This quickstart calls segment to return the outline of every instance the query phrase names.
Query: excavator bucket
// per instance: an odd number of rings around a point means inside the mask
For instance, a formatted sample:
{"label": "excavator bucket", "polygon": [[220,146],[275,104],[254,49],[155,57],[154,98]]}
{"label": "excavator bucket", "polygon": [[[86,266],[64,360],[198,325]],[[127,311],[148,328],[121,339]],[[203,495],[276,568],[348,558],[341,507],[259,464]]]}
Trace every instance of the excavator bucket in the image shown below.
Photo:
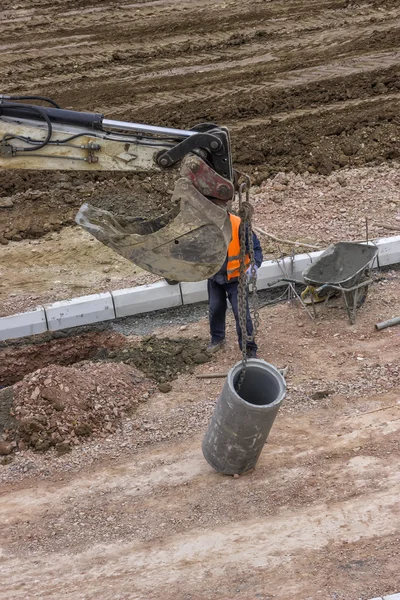
{"label": "excavator bucket", "polygon": [[200,281],[209,278],[217,272],[224,262],[231,239],[231,225],[227,211],[213,203],[200,193],[187,178],[180,178],[176,183],[172,201],[176,204],[172,210],[158,218],[148,221],[140,219],[118,219],[110,212],[96,208],[89,204],[82,205],[75,219],[78,224],[101,242],[143,269],[166,279],[182,282]]}

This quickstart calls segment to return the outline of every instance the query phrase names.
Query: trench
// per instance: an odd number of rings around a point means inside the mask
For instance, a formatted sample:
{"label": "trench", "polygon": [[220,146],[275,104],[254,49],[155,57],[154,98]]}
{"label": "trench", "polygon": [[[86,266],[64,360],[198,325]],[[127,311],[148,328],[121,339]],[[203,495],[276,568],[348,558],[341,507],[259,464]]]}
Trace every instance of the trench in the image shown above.
{"label": "trench", "polygon": [[171,389],[170,382],[183,373],[192,373],[197,364],[208,362],[212,357],[206,353],[206,339],[160,338],[150,335],[133,339],[112,331],[92,332],[72,336],[64,335],[28,343],[15,343],[0,350],[2,358],[0,366],[0,433],[7,443],[17,443],[20,450],[29,447],[42,452],[54,447],[58,453],[68,452],[82,439],[93,436],[104,436],[119,429],[125,416],[131,416],[135,414],[139,402],[145,401],[157,389],[167,394]]}
{"label": "trench", "polygon": [[91,332],[80,335],[57,337],[43,341],[27,342],[10,345],[1,351],[0,377],[0,388],[11,386],[37,370],[53,365],[66,366],[78,365],[84,361],[125,363],[131,365],[140,371],[147,377],[159,383],[171,381],[183,372],[192,372],[195,365],[207,362],[211,358],[206,352],[207,340],[179,338],[159,338],[149,335],[133,342],[123,334],[109,331],[105,332]]}
{"label": "trench", "polygon": [[[133,316],[82,327],[46,333],[42,335],[0,342],[0,388],[11,386],[36,370],[54,364],[62,366],[69,366],[85,361],[106,361],[125,362],[129,361],[145,374],[159,382],[167,381],[176,375],[187,370],[186,365],[190,369],[204,359],[195,355],[203,354],[208,342],[208,331],[206,326],[203,339],[180,336],[173,338],[166,336],[157,338],[157,331],[166,330],[171,327],[184,327],[191,323],[196,323],[207,318],[208,310],[206,301]],[[282,287],[258,291],[259,308],[285,301],[286,297],[282,292]],[[305,286],[296,286],[298,293]],[[145,350],[150,346],[152,351]]]}

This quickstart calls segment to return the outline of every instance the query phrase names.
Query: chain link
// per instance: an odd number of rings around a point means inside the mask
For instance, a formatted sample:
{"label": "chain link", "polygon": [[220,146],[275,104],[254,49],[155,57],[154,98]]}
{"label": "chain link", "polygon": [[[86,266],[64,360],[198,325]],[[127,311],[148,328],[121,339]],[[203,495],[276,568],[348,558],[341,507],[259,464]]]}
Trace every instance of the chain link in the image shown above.
{"label": "chain link", "polygon": [[[257,291],[257,280],[255,264],[252,223],[253,208],[250,202],[250,189],[251,183],[250,179],[246,174],[238,173],[245,181],[239,185],[238,192],[239,210],[238,212],[241,219],[240,234],[240,240],[238,294],[238,309],[239,323],[242,335],[242,369],[236,387],[238,393],[243,383],[246,372],[247,364],[247,346],[249,341],[255,341],[259,324],[258,298]],[[247,310],[250,285],[252,289],[251,311],[253,318],[253,333],[250,337],[247,332]],[[246,270],[247,272],[246,257],[246,233],[248,237],[250,264],[250,277],[247,281]],[[246,201],[242,201],[244,192],[246,196]]]}
{"label": "chain link", "polygon": [[245,218],[245,210],[243,206],[242,195],[245,184],[240,184],[238,193],[239,205],[239,215],[242,221],[239,231],[240,235],[239,271],[238,292],[238,308],[239,324],[242,336],[242,369],[236,386],[237,392],[239,392],[243,382],[247,365],[247,300],[246,277],[246,263],[245,258],[246,254],[245,241],[246,237]]}
{"label": "chain link", "polygon": [[255,342],[257,335],[260,321],[259,312],[259,306],[257,284],[257,271],[255,262],[252,223],[251,221],[254,210],[250,203],[250,177],[246,189],[246,202],[250,208],[249,215],[248,229],[249,233],[249,248],[250,260],[251,276],[249,280],[249,289],[251,285],[252,294],[251,295],[250,312],[252,316],[253,326],[253,334],[251,340]]}

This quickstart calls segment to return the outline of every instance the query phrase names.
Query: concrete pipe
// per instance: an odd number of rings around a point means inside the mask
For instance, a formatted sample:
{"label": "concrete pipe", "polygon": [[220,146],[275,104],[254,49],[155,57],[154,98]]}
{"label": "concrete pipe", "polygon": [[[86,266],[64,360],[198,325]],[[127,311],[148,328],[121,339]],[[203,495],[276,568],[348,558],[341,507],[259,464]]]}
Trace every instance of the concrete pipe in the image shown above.
{"label": "concrete pipe", "polygon": [[279,409],[286,393],[286,384],[284,378],[275,367],[260,359],[248,359],[246,372],[239,395],[234,389],[241,372],[242,362],[237,363],[229,372],[222,391],[218,400],[202,445],[203,454],[207,462],[218,472],[226,474],[240,474],[255,467]]}

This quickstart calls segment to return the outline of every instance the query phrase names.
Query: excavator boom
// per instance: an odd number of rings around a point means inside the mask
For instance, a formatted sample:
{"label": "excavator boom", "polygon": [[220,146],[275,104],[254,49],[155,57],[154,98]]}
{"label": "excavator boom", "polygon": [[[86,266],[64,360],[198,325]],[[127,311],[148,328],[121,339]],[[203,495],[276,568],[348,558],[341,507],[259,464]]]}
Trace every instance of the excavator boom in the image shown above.
{"label": "excavator boom", "polygon": [[[170,212],[150,221],[139,218],[120,220],[118,216],[84,203],[76,216],[76,222],[100,241],[145,270],[170,280],[181,281],[197,281],[212,276],[224,262],[231,237],[230,221],[226,209],[227,203],[233,199],[235,191],[229,134],[227,130],[212,124],[200,124],[189,130],[183,130],[105,119],[103,115],[61,109],[54,101],[38,97],[15,97],[2,95],[0,99],[0,169],[48,170],[123,171],[156,171],[180,167],[180,176],[176,182],[172,199],[174,206]],[[26,104],[25,99],[34,100],[42,104]]]}

